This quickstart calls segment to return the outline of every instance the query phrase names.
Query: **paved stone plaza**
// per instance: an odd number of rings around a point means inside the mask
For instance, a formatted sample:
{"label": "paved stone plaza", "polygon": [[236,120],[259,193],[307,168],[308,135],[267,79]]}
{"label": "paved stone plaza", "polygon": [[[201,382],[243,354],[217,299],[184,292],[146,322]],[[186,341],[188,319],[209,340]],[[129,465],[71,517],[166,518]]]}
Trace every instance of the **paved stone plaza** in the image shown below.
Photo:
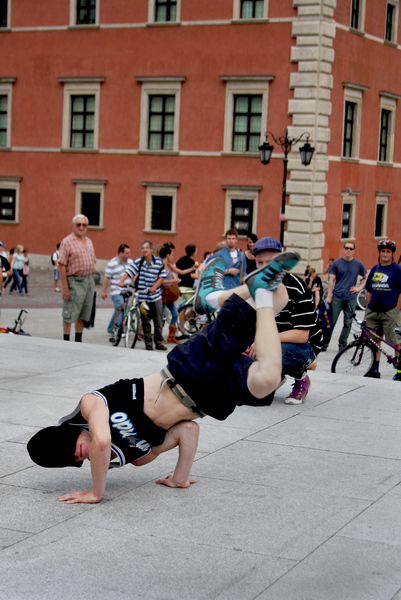
{"label": "paved stone plaza", "polygon": [[[167,453],[151,464],[140,468],[128,467],[110,472],[104,501],[97,505],[63,505],[56,497],[65,492],[87,489],[90,478],[89,463],[81,469],[46,470],[31,463],[25,444],[38,428],[56,423],[59,417],[71,411],[83,393],[121,378],[153,373],[165,364],[165,352],[146,352],[141,344],[134,350],[110,347],[105,329],[112,308],[99,308],[95,329],[84,333],[85,344],[62,342],[60,309],[35,307],[38,291],[30,297],[17,299],[13,308],[8,297],[2,297],[1,324],[9,324],[23,300],[30,309],[25,328],[33,337],[1,335],[0,453],[0,599],[15,600],[119,599],[176,600],[401,600],[401,384],[391,381],[391,371],[381,381],[330,374],[330,365],[336,347],[320,356],[318,369],[311,374],[312,386],[304,406],[286,406],[283,401],[290,389],[289,381],[280,389],[271,407],[241,407],[223,423],[207,418],[201,421],[200,445],[191,475],[199,481],[188,489],[169,489],[154,482],[174,469],[176,452]],[[50,288],[47,296],[57,296]]]}

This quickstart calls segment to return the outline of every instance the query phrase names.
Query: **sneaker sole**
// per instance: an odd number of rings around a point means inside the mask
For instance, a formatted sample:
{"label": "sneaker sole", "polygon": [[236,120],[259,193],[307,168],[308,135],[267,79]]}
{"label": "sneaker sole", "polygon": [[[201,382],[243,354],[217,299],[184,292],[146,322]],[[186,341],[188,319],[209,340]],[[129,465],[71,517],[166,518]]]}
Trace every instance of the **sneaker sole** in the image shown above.
{"label": "sneaker sole", "polygon": [[[252,281],[258,274],[266,271],[269,266],[273,267],[274,263],[282,265],[280,269],[275,271],[270,279],[268,273],[266,273],[266,284],[263,289],[269,289],[269,283],[272,286],[279,285],[285,274],[291,270],[299,261],[301,257],[298,252],[291,251],[289,252],[282,252],[275,257],[267,264],[251,273],[244,279],[244,283],[250,288],[252,287]],[[291,262],[293,264],[287,264]]]}
{"label": "sneaker sole", "polygon": [[206,277],[210,277],[210,274],[205,273],[215,265],[220,264],[225,267],[224,261],[221,258],[217,257],[209,262],[201,275],[197,288],[196,287],[193,303],[194,311],[199,315],[215,312],[212,310],[208,311],[203,308],[201,298],[199,297],[199,293],[202,281]]}

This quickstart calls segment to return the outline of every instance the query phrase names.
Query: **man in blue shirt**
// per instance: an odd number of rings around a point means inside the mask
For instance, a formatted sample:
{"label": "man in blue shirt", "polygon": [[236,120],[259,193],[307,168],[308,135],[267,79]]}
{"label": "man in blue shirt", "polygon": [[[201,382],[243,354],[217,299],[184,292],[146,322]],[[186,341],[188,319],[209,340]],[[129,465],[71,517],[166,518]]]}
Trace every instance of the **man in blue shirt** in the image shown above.
{"label": "man in blue shirt", "polygon": [[224,278],[223,285],[225,290],[233,289],[241,284],[241,270],[243,266],[243,254],[241,250],[236,247],[238,232],[234,229],[230,229],[225,233],[226,246],[214,254],[213,258],[216,257],[221,257],[225,263]]}
{"label": "man in blue shirt", "polygon": [[[367,306],[365,314],[366,324],[373,329],[380,335],[384,335],[387,341],[399,349],[395,354],[399,354],[401,338],[393,330],[397,327],[401,327],[401,266],[395,263],[394,256],[396,245],[392,240],[385,239],[380,241],[378,245],[379,255],[379,263],[371,269],[365,287],[367,294]],[[377,351],[376,360],[372,368],[366,376],[380,379],[379,364],[381,352]],[[401,369],[397,371],[393,379],[401,382]]]}
{"label": "man in blue shirt", "polygon": [[[328,287],[327,302],[331,304],[333,320],[333,330],[342,310],[344,314],[343,327],[338,342],[340,350],[347,345],[353,316],[355,312],[358,292],[363,288],[367,273],[363,263],[354,257],[355,246],[354,242],[347,241],[344,245],[344,256],[334,261],[329,271],[329,282]],[[327,339],[326,337],[326,345],[322,350],[326,350],[329,344],[331,336]],[[363,279],[357,286],[357,280],[359,276]]]}

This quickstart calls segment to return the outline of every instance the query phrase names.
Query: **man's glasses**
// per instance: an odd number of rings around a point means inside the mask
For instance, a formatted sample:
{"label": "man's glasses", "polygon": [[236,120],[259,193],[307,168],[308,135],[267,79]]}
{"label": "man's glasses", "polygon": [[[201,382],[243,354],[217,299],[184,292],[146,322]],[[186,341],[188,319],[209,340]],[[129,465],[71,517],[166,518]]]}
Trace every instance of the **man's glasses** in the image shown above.
{"label": "man's glasses", "polygon": [[87,224],[83,223],[76,223],[74,224],[78,227],[82,227],[86,228],[87,226]]}
{"label": "man's glasses", "polygon": [[353,251],[355,249],[352,247],[344,247],[345,250],[348,250]]}

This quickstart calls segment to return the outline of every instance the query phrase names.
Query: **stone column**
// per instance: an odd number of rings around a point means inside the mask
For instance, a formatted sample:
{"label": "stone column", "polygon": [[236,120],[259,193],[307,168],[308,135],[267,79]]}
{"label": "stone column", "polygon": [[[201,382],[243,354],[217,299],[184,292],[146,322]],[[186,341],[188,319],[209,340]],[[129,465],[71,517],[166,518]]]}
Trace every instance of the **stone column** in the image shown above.
{"label": "stone column", "polygon": [[334,59],[333,41],[336,33],[334,18],[335,0],[293,0],[293,4],[298,10],[297,18],[293,21],[292,34],[295,39],[295,44],[291,49],[291,62],[297,63],[298,71],[290,74],[290,86],[293,90],[293,99],[289,100],[289,113],[292,117],[292,126],[288,128],[288,135],[297,139],[304,131],[310,135],[310,144],[316,148],[310,167],[305,167],[300,163],[299,148],[303,144],[302,140],[294,147],[289,155],[287,190],[289,202],[286,207],[287,229],[285,236],[285,245],[288,249],[295,248],[300,249],[304,261],[298,266],[298,272],[303,271],[307,264],[315,267],[318,273],[322,273],[323,265],[321,251],[324,245],[325,198],[327,191],[326,174],[328,170],[327,147],[330,138],[329,119],[331,112],[332,66]]}

